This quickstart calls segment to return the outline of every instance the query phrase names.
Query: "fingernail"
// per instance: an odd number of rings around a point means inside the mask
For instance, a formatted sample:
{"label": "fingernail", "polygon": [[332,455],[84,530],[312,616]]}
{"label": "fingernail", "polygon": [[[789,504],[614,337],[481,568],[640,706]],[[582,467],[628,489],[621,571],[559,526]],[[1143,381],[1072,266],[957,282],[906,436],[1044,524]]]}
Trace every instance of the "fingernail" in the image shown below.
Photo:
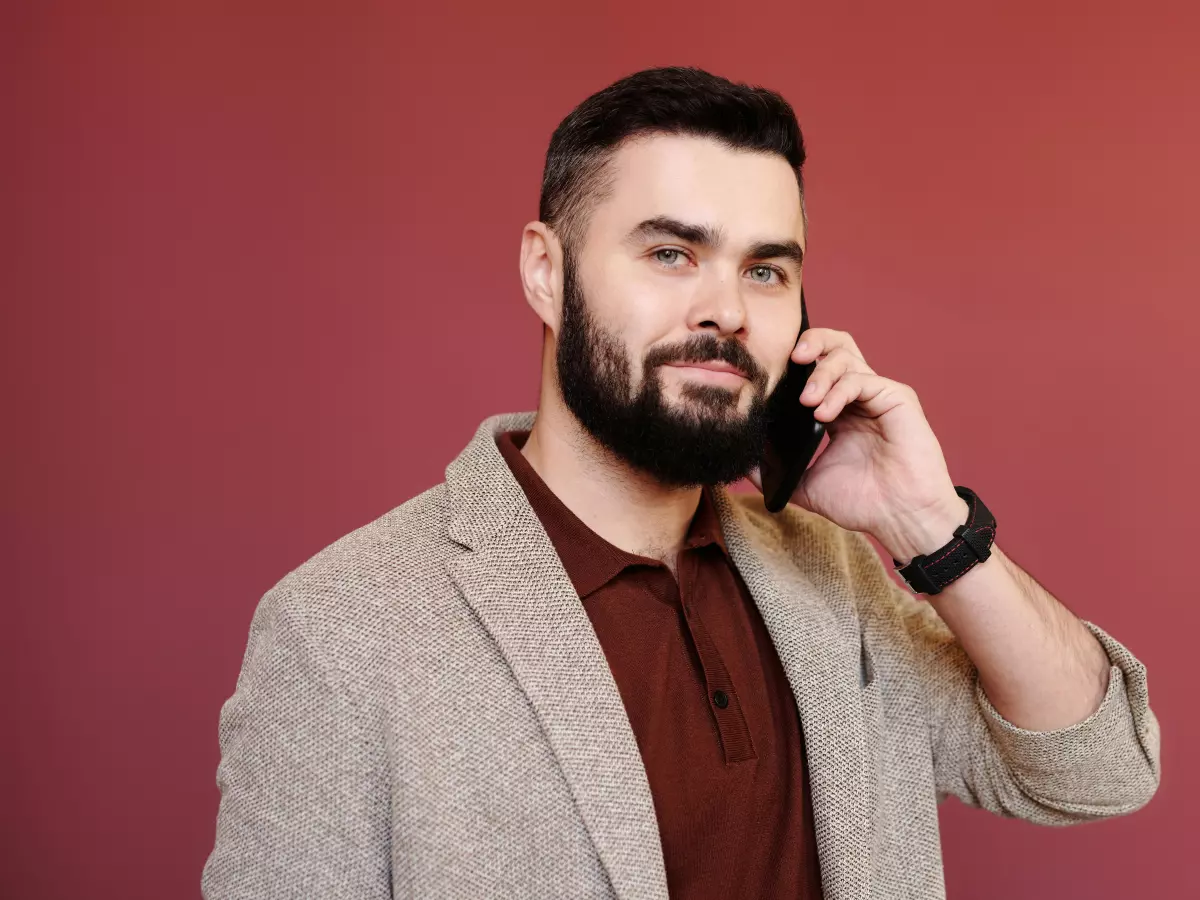
{"label": "fingernail", "polygon": [[802,341],[796,345],[796,350],[800,352],[804,352],[808,350],[808,346],[807,342]]}

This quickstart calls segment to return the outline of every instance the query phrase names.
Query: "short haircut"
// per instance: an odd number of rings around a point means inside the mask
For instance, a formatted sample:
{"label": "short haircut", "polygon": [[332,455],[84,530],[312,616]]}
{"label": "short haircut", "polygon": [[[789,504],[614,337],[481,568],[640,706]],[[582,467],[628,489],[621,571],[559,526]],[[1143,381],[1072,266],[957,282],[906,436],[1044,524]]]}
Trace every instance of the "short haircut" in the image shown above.
{"label": "short haircut", "polygon": [[540,198],[539,219],[555,230],[567,251],[582,236],[591,206],[604,197],[611,185],[605,174],[611,158],[624,142],[639,136],[658,134],[686,135],[711,138],[732,149],[782,156],[795,172],[806,222],[802,170],[806,156],[802,134],[792,107],[780,94],[763,88],[737,83],[696,68],[667,67],[644,70],[623,78],[584,100],[554,130],[547,153]]}

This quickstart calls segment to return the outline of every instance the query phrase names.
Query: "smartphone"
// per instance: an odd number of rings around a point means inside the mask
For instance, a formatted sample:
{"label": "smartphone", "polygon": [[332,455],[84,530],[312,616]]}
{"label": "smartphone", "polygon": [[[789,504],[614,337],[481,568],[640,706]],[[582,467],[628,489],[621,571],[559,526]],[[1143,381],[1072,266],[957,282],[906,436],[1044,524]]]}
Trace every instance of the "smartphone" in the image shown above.
{"label": "smartphone", "polygon": [[[800,394],[816,366],[816,362],[801,365],[789,360],[787,371],[768,403],[766,441],[759,471],[766,508],[774,514],[785,507],[816,453],[825,434],[825,425],[814,418],[815,408],[800,404]],[[809,328],[808,316],[802,287],[801,294],[801,334]]]}

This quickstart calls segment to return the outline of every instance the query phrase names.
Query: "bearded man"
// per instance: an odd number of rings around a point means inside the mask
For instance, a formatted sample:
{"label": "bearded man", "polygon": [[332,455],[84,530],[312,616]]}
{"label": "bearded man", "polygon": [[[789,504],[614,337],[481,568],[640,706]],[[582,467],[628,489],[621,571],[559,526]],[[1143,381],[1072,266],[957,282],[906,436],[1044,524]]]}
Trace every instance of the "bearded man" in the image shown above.
{"label": "bearded man", "polygon": [[[1079,620],[993,544],[997,522],[975,492],[955,484],[913,389],[874,372],[848,333],[802,326],[801,285],[807,245],[801,129],[781,96],[688,68],[635,73],[588,98],[554,132],[546,159],[539,220],[524,226],[519,267],[526,299],[544,327],[538,410],[487,418],[438,485],[335,543],[283,579],[259,602],[236,691],[221,711],[218,834],[202,880],[208,900],[442,898],[818,898],[943,898],[937,803],[948,794],[1002,815],[1054,826],[1128,813],[1148,803],[1159,782],[1159,738],[1141,663],[1097,626]],[[830,439],[781,512],[768,512],[760,494],[727,489],[745,477],[760,488],[770,402],[790,363],[815,366],[795,408],[826,426]],[[919,598],[894,581],[865,534],[888,551]]]}

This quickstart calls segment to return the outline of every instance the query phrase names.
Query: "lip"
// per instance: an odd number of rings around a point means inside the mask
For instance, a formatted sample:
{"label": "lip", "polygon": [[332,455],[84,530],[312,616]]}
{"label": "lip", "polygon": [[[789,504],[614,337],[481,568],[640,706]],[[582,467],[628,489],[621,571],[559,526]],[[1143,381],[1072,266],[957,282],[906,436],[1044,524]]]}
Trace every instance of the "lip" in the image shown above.
{"label": "lip", "polygon": [[744,381],[750,380],[741,370],[723,361],[707,361],[694,363],[673,363],[668,365],[673,368],[704,372],[706,377],[717,377],[721,380],[726,380],[732,378]]}

